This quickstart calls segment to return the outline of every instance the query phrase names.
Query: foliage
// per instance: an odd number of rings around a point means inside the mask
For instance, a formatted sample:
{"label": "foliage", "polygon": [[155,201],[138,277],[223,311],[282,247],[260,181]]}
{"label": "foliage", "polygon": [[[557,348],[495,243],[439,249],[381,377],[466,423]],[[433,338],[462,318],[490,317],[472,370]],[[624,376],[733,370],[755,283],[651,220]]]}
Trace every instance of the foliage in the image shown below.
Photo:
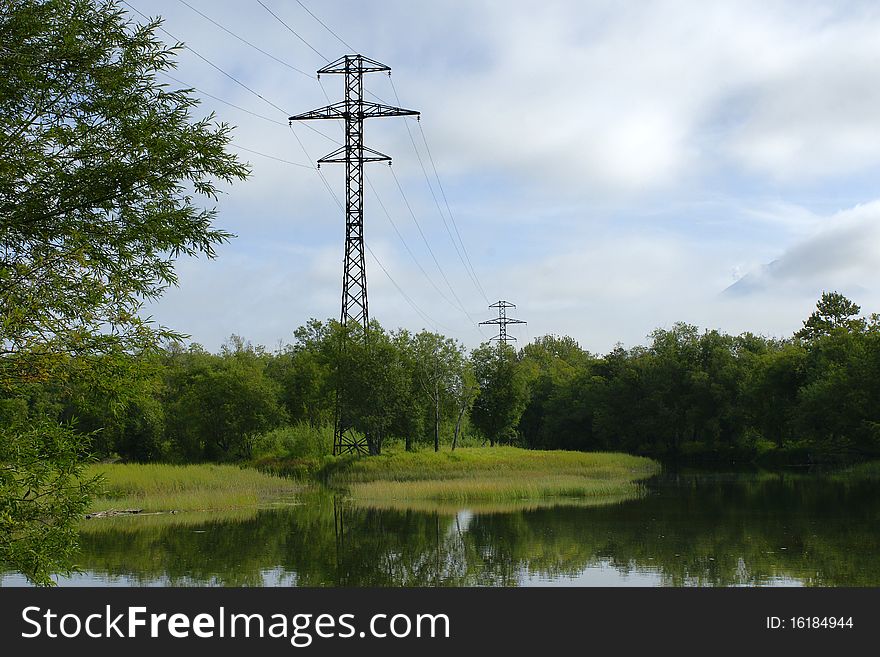
{"label": "foliage", "polygon": [[524,362],[531,361],[530,398],[518,427],[527,446],[586,450],[611,449],[677,458],[744,461],[786,459],[801,462],[864,458],[880,453],[880,385],[880,326],[855,316],[860,308],[838,293],[825,293],[803,329],[791,340],[766,339],[750,334],[731,336],[682,324],[653,332],[648,347],[618,348],[602,358],[582,357],[577,366],[569,368],[564,360],[548,358],[542,346],[524,349]]}
{"label": "foliage", "polygon": [[82,438],[65,426],[47,421],[32,423],[25,427],[0,423],[0,563],[23,573],[33,582],[46,585],[51,583],[50,574],[69,571],[77,546],[76,526],[88,502],[88,497],[95,487],[95,481],[82,474],[80,453]]}
{"label": "foliage", "polygon": [[0,154],[0,238],[4,247],[0,261],[0,298],[3,308],[2,337],[6,350],[19,358],[6,360],[5,376],[43,375],[60,349],[84,354],[154,343],[154,330],[136,314],[144,299],[156,298],[165,287],[176,282],[172,260],[181,254],[214,256],[214,247],[231,236],[213,226],[215,211],[198,207],[193,193],[214,200],[218,194],[217,181],[231,182],[243,178],[248,170],[226,151],[230,126],[215,123],[211,115],[192,124],[191,112],[199,101],[185,91],[170,91],[156,80],[157,72],[173,69],[174,48],[168,49],[154,36],[159,22],[134,26],[114,3],[97,3],[87,0],[11,0],[0,15],[0,68]]}
{"label": "foliage", "polygon": [[117,370],[131,373],[126,402],[121,411],[89,385],[90,394],[79,394],[80,386],[32,385],[29,399],[9,406],[9,413],[26,415],[28,404],[95,435],[94,449],[99,456],[119,455],[134,461],[258,460],[265,469],[314,474],[330,456],[336,387],[341,386],[346,396],[341,408],[353,429],[371,437],[376,452],[399,443],[408,451],[457,445],[461,435],[465,444],[516,442],[529,448],[627,452],[689,460],[809,462],[869,457],[880,452],[880,327],[877,322],[841,326],[811,341],[767,339],[750,334],[732,336],[683,324],[653,332],[648,347],[616,348],[601,358],[585,352],[571,338],[543,336],[517,353],[510,347],[482,345],[467,358],[460,344],[433,333],[386,332],[374,321],[367,342],[357,327],[313,320],[295,332],[295,343],[272,354],[234,335],[218,355],[196,346],[170,345],[157,355],[132,356],[124,367],[117,358]]}
{"label": "foliage", "polygon": [[234,336],[219,357],[195,352],[183,354],[183,367],[173,369],[168,388],[169,437],[187,460],[226,460],[238,458],[250,458],[257,435],[282,424],[287,416],[280,404],[277,384],[266,375],[266,355]]}
{"label": "foliage", "polygon": [[490,442],[490,446],[494,446],[496,442],[514,442],[516,438],[516,427],[526,406],[528,395],[527,383],[524,372],[519,363],[516,352],[510,345],[499,342],[496,346],[482,345],[472,353],[473,368],[479,390],[471,410],[471,419],[474,424]]}
{"label": "foliage", "polygon": [[97,450],[120,449],[140,459],[159,457],[164,419],[148,376],[128,390],[129,375],[147,363],[160,339],[175,336],[139,315],[143,303],[177,282],[172,263],[181,255],[215,255],[215,247],[232,236],[214,226],[215,210],[200,205],[216,201],[220,185],[243,179],[248,170],[226,151],[231,129],[210,116],[196,120],[191,116],[198,102],[191,91],[171,91],[156,76],[173,68],[177,47],[167,48],[155,35],[159,23],[133,24],[115,2],[87,0],[8,0],[0,10],[0,390],[4,411],[14,410],[15,422],[3,426],[2,461],[3,559],[11,560],[38,583],[49,583],[48,572],[69,568],[75,544],[73,522],[86,503],[87,484],[75,483],[79,463],[85,456],[92,436]]}
{"label": "foliage", "polygon": [[254,441],[253,456],[257,459],[272,457],[288,459],[319,458],[331,453],[333,440],[333,428],[331,424],[320,427],[314,427],[302,421],[293,425],[280,427],[258,435]]}
{"label": "foliage", "polygon": [[804,327],[796,333],[795,337],[808,342],[830,335],[835,329],[842,329],[851,332],[857,332],[865,329],[865,320],[858,317],[861,308],[838,292],[824,292],[817,304],[817,308],[804,323]]}

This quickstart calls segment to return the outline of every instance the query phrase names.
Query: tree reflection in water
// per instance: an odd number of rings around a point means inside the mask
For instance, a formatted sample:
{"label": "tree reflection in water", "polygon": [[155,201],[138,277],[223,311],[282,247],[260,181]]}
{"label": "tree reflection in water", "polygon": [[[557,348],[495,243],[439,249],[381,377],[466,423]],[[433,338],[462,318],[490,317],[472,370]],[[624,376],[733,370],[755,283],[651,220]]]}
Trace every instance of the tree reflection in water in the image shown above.
{"label": "tree reflection in water", "polygon": [[359,508],[328,493],[311,493],[298,505],[213,516],[161,516],[92,521],[83,530],[81,567],[88,575],[82,583],[100,585],[122,576],[129,583],[338,586],[514,586],[532,582],[609,583],[597,574],[627,575],[632,583],[672,585],[764,585],[780,581],[825,586],[877,586],[880,582],[880,484],[871,467],[830,475],[802,475],[786,473],[665,475],[651,482],[648,496],[603,506],[574,506],[456,509]]}

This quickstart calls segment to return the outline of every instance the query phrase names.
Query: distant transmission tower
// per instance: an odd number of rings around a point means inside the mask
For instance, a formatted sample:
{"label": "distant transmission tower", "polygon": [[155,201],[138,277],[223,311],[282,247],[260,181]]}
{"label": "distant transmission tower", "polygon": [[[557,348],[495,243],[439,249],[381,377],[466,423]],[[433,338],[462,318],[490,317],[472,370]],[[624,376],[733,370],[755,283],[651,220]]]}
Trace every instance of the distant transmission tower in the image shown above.
{"label": "distant transmission tower", "polygon": [[498,308],[498,318],[481,322],[480,325],[499,325],[499,334],[491,339],[507,345],[510,340],[516,341],[515,336],[509,336],[507,332],[507,326],[510,324],[526,324],[527,322],[517,319],[507,317],[507,308],[516,308],[515,304],[508,303],[502,299],[496,303],[489,306],[490,309],[494,308]]}
{"label": "distant transmission tower", "polygon": [[[324,163],[344,163],[346,167],[346,225],[340,321],[344,327],[352,320],[362,323],[365,336],[369,325],[363,222],[364,162],[391,162],[391,157],[364,146],[364,120],[368,118],[419,115],[417,111],[384,105],[364,100],[363,74],[371,72],[390,72],[390,67],[360,55],[346,55],[318,70],[316,74],[344,74],[345,100],[312,111],[289,117],[289,121],[320,119],[343,119],[345,123],[345,145],[316,161],[319,166]],[[344,392],[338,388],[337,397],[333,454],[370,452],[368,439],[353,434],[351,418],[345,416]]]}

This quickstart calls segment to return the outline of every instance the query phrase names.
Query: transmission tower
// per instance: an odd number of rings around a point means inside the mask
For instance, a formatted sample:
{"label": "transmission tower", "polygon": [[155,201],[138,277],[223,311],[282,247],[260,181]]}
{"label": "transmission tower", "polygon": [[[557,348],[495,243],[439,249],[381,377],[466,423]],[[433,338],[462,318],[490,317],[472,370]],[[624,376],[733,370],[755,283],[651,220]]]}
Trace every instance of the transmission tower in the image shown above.
{"label": "transmission tower", "polygon": [[[345,238],[340,323],[346,327],[350,321],[360,322],[366,337],[369,324],[363,221],[364,162],[391,162],[391,157],[364,146],[364,120],[370,118],[419,115],[417,111],[385,105],[364,100],[363,74],[373,72],[391,72],[390,67],[360,55],[346,55],[317,71],[318,77],[322,74],[344,74],[345,99],[341,101],[307,112],[289,117],[289,121],[342,119],[345,123],[345,145],[317,160],[318,166],[325,163],[344,163],[346,169]],[[345,416],[344,391],[338,388],[337,395],[333,453],[368,453],[370,440],[353,433],[351,419]]]}
{"label": "transmission tower", "polygon": [[507,344],[511,340],[516,341],[515,336],[509,336],[507,332],[507,326],[510,324],[526,324],[527,322],[517,319],[507,317],[507,308],[516,308],[515,304],[509,303],[503,300],[499,300],[498,302],[489,306],[490,309],[496,308],[498,311],[498,318],[481,322],[480,325],[486,325],[490,324],[499,326],[499,334],[490,340],[496,340],[503,344]]}

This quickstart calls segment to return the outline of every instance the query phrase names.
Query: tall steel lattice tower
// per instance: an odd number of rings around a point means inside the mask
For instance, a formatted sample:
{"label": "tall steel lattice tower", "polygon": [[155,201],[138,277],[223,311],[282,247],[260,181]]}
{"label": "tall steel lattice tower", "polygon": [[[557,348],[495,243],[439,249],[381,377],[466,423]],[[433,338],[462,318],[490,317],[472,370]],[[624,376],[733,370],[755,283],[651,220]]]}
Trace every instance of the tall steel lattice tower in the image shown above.
{"label": "tall steel lattice tower", "polygon": [[481,322],[480,325],[499,325],[499,334],[490,340],[496,340],[503,344],[507,344],[511,340],[516,341],[515,336],[509,336],[507,332],[507,326],[510,324],[526,324],[527,322],[517,319],[507,317],[507,308],[516,308],[515,304],[509,303],[503,300],[501,300],[496,303],[489,306],[490,309],[497,308],[498,312],[498,318]]}
{"label": "tall steel lattice tower", "polygon": [[[363,325],[365,337],[369,324],[364,238],[363,213],[364,163],[369,162],[391,162],[391,157],[364,146],[364,119],[399,116],[419,116],[419,112],[364,100],[363,74],[374,72],[391,72],[390,67],[360,55],[346,55],[317,71],[318,76],[325,74],[344,74],[345,99],[321,108],[289,117],[289,121],[341,119],[345,121],[345,141],[344,145],[318,160],[318,166],[324,163],[344,163],[346,168],[346,192],[345,215],[346,224],[340,321],[344,326],[353,320]],[[370,449],[369,440],[351,430],[352,421],[345,413],[344,391],[337,389],[337,397],[333,453],[368,453]]]}

